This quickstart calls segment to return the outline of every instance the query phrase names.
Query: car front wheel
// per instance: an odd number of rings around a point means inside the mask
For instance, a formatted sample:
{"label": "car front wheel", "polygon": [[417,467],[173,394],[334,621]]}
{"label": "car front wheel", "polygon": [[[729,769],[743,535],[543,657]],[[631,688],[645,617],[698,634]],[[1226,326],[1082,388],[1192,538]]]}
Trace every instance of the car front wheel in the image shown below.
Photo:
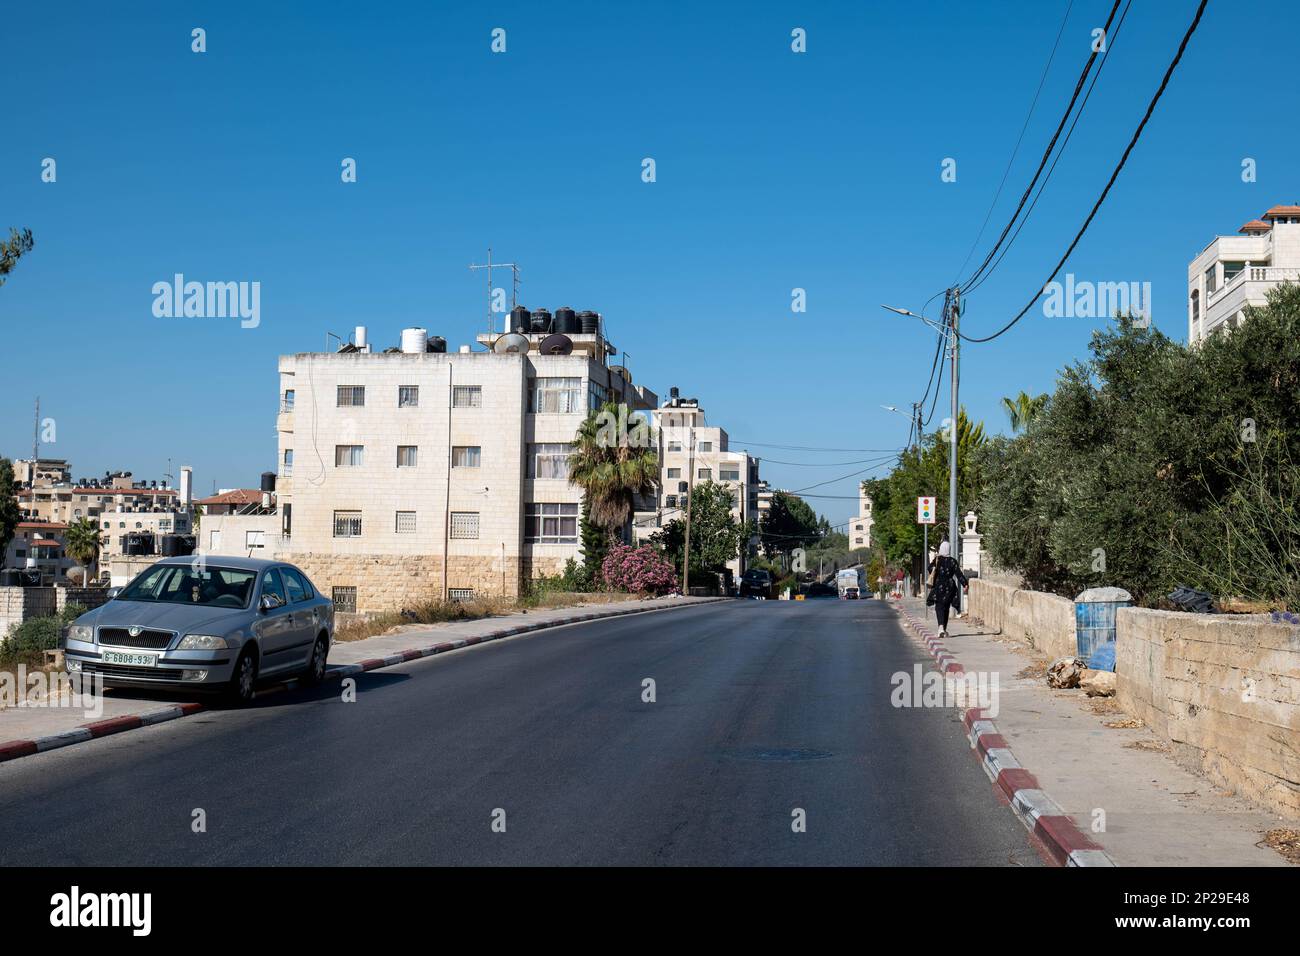
{"label": "car front wheel", "polygon": [[251,702],[254,696],[254,691],[257,669],[255,658],[251,650],[244,650],[237,662],[232,677],[227,689],[227,698],[233,703],[242,705]]}

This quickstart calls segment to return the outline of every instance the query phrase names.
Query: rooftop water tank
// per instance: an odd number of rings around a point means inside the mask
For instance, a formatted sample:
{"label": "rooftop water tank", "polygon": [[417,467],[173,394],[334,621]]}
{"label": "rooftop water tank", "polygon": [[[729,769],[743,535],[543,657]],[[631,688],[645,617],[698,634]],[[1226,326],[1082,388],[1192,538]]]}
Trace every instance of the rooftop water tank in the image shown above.
{"label": "rooftop water tank", "polygon": [[440,354],[446,353],[447,349],[447,344],[445,338],[441,336],[428,336],[426,348],[428,352]]}
{"label": "rooftop water tank", "polygon": [[510,313],[509,331],[516,333],[527,333],[531,331],[531,314],[528,309],[522,306],[515,306]]}
{"label": "rooftop water tank", "polygon": [[532,314],[530,331],[535,334],[540,333],[548,333],[551,331],[552,321],[551,313],[545,309],[537,309]]}
{"label": "rooftop water tank", "polygon": [[427,330],[422,328],[409,328],[403,330],[401,334],[401,352],[409,354],[421,354],[426,352],[428,340]]}
{"label": "rooftop water tank", "polygon": [[579,321],[582,334],[594,334],[599,332],[600,324],[600,319],[599,314],[593,311],[585,311],[578,313],[577,317]]}
{"label": "rooftop water tank", "polygon": [[581,326],[576,313],[572,308],[562,307],[555,312],[553,327],[553,332],[569,335],[576,334],[581,331]]}

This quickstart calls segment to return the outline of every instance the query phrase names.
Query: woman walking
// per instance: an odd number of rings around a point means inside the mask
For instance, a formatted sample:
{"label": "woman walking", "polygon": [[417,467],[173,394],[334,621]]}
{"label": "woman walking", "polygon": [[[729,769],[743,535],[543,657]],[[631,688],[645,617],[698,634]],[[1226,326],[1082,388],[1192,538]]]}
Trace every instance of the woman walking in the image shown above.
{"label": "woman walking", "polygon": [[940,546],[938,556],[931,566],[929,581],[930,589],[927,599],[927,604],[934,604],[940,637],[947,637],[947,626],[950,609],[954,608],[960,613],[960,596],[969,583],[958,564],[951,556],[951,549],[948,541],[943,541]]}

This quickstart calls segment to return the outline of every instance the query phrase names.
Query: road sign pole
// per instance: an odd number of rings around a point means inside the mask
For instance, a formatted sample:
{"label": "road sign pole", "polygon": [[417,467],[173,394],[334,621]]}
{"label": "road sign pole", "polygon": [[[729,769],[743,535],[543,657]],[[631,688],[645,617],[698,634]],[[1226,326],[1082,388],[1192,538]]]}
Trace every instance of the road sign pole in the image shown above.
{"label": "road sign pole", "polygon": [[928,523],[923,526],[923,569],[922,567],[923,596],[928,607],[928,546]]}

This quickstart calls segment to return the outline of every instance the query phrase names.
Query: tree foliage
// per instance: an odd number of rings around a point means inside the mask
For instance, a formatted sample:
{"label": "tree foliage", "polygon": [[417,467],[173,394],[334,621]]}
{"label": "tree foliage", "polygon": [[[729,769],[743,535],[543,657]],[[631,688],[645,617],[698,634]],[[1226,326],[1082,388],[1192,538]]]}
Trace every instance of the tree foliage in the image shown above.
{"label": "tree foliage", "polygon": [[653,493],[658,481],[658,458],[653,449],[638,439],[642,432],[640,426],[631,432],[610,425],[629,421],[627,407],[610,402],[591,413],[579,428],[569,460],[569,481],[583,489],[590,521],[613,535],[619,533],[632,517],[636,496]]}
{"label": "tree foliage", "polygon": [[21,257],[32,250],[34,243],[33,235],[30,229],[19,230],[11,227],[9,241],[0,241],[0,287],[4,284],[5,278],[13,269]]}
{"label": "tree foliage", "polygon": [[804,500],[789,492],[777,491],[773,496],[769,509],[763,515],[759,525],[763,550],[770,557],[814,544],[820,540],[822,533],[818,518],[813,509]]}
{"label": "tree foliage", "polygon": [[17,487],[12,462],[6,458],[0,458],[0,564],[16,532],[17,526],[21,519],[21,514],[16,497]]}
{"label": "tree foliage", "polygon": [[[732,510],[735,502],[733,490],[729,487],[709,480],[695,486],[690,499],[691,521],[691,571],[721,573],[727,562],[736,559],[752,534],[752,526],[737,519]],[[677,569],[681,569],[685,542],[685,521],[678,517],[650,537]]]}
{"label": "tree foliage", "polygon": [[[1262,501],[1260,487],[1298,488],[1294,467],[1300,460],[1300,432],[1294,417],[1300,405],[1300,288],[1285,285],[1273,291],[1266,308],[1249,310],[1242,327],[1189,348],[1121,316],[1113,327],[1093,333],[1089,359],[1062,370],[1052,397],[1017,438],[992,442],[981,455],[980,468],[990,478],[983,492],[985,544],[1000,565],[1022,572],[1027,584],[1071,596],[1089,585],[1118,585],[1130,591],[1141,603],[1156,604],[1179,584],[1225,595],[1222,588],[1288,601],[1269,565],[1242,552],[1229,580],[1222,574],[1229,540],[1248,521],[1239,509]],[[1268,531],[1267,551],[1275,555],[1300,554],[1296,525],[1283,523]]]}

